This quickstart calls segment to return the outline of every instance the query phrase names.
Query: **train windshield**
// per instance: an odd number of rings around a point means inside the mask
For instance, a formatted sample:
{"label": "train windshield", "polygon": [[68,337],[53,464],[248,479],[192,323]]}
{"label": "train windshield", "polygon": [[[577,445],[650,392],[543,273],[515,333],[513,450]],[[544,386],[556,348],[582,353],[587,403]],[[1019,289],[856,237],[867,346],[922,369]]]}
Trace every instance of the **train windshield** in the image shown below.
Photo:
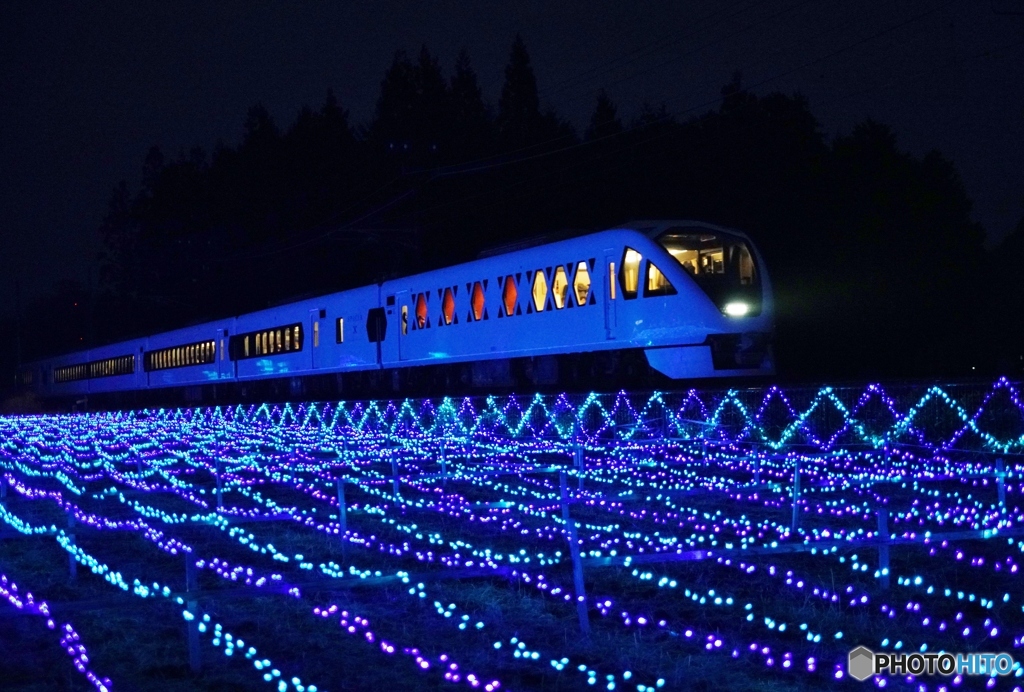
{"label": "train windshield", "polygon": [[672,228],[658,236],[656,240],[694,279],[697,284],[725,314],[736,317],[759,314],[761,307],[761,286],[760,273],[747,241],[737,236],[719,231],[701,228]]}

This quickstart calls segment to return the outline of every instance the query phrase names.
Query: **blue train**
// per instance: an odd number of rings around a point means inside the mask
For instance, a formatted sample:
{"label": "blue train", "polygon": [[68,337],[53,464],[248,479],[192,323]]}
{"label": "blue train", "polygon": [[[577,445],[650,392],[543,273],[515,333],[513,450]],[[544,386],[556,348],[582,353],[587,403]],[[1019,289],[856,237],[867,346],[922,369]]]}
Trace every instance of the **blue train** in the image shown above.
{"label": "blue train", "polygon": [[696,221],[649,221],[551,242],[523,243],[459,265],[36,362],[25,367],[19,378],[43,398],[72,398],[122,392],[184,391],[189,401],[269,396],[350,395],[361,391],[374,396],[420,389],[429,393],[533,385],[596,387],[644,384],[646,377],[681,379],[772,374],[773,297],[769,278],[756,248],[744,233]]}

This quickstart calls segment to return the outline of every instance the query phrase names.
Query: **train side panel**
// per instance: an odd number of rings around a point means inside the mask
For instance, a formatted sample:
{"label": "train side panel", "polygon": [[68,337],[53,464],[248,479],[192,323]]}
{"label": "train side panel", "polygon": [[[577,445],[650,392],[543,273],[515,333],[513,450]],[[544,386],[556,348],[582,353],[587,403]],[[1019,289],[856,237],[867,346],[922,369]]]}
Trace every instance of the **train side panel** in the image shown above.
{"label": "train side panel", "polygon": [[142,362],[146,339],[136,339],[130,341],[94,348],[87,352],[91,371],[87,389],[89,393],[99,393],[137,389],[144,381],[144,373],[142,367]]}
{"label": "train side panel", "polygon": [[234,329],[234,319],[223,319],[159,334],[148,338],[143,356],[146,386],[152,388],[209,384],[234,378],[233,369],[225,351],[227,345],[226,338]]}

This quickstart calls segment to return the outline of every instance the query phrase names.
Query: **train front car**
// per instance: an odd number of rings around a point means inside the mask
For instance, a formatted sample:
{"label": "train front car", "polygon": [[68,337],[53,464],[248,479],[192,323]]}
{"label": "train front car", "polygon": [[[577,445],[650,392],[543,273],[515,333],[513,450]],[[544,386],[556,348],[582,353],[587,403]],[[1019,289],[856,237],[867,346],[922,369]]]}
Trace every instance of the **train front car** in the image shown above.
{"label": "train front car", "polygon": [[672,379],[769,375],[775,373],[771,345],[774,316],[773,298],[769,278],[756,248],[743,233],[706,223],[690,221],[658,221],[627,224],[628,231],[615,272],[622,299],[609,301],[618,338],[643,349],[651,367]]}

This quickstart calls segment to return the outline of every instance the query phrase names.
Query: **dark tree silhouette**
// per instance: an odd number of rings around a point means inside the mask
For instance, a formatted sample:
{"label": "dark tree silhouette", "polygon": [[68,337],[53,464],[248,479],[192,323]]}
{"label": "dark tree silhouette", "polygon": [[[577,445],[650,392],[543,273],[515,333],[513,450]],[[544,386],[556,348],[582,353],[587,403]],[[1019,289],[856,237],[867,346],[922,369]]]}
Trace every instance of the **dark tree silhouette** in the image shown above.
{"label": "dark tree silhouette", "polygon": [[140,189],[134,195],[124,182],[114,189],[102,225],[99,287],[67,285],[24,310],[25,353],[32,358],[85,346],[90,329],[107,342],[264,307],[302,295],[321,294],[470,259],[482,248],[564,228],[597,229],[635,218],[695,218],[747,230],[762,252],[775,289],[778,326],[775,345],[781,374],[789,378],[969,375],[996,358],[1005,372],[1022,372],[1024,293],[1017,269],[1024,261],[1024,223],[991,255],[984,253],[982,229],[970,221],[970,202],[953,165],[936,151],[919,158],[900,150],[894,133],[879,123],[863,122],[846,135],[827,142],[806,99],[799,95],[757,95],[744,90],[739,72],[723,88],[719,108],[680,122],[663,106],[645,105],[625,129],[614,103],[600,91],[581,146],[571,126],[551,108],[542,110],[534,70],[520,36],[512,44],[497,109],[485,103],[467,52],[460,52],[449,80],[425,46],[414,63],[400,50],[382,79],[374,117],[365,127],[355,128],[331,91],[320,108],[303,107],[283,131],[259,103],[250,109],[237,146],[218,145],[209,159],[198,149],[171,160],[154,146],[144,157]]}
{"label": "dark tree silhouette", "polygon": [[508,63],[505,69],[505,77],[498,105],[497,123],[502,145],[505,150],[515,150],[538,143],[542,119],[536,80],[525,44],[518,33],[511,48]]}
{"label": "dark tree silhouette", "polygon": [[623,129],[622,123],[617,116],[617,110],[614,104],[608,97],[603,89],[598,92],[595,109],[591,117],[590,123],[584,135],[585,140],[603,139],[621,133]]}

